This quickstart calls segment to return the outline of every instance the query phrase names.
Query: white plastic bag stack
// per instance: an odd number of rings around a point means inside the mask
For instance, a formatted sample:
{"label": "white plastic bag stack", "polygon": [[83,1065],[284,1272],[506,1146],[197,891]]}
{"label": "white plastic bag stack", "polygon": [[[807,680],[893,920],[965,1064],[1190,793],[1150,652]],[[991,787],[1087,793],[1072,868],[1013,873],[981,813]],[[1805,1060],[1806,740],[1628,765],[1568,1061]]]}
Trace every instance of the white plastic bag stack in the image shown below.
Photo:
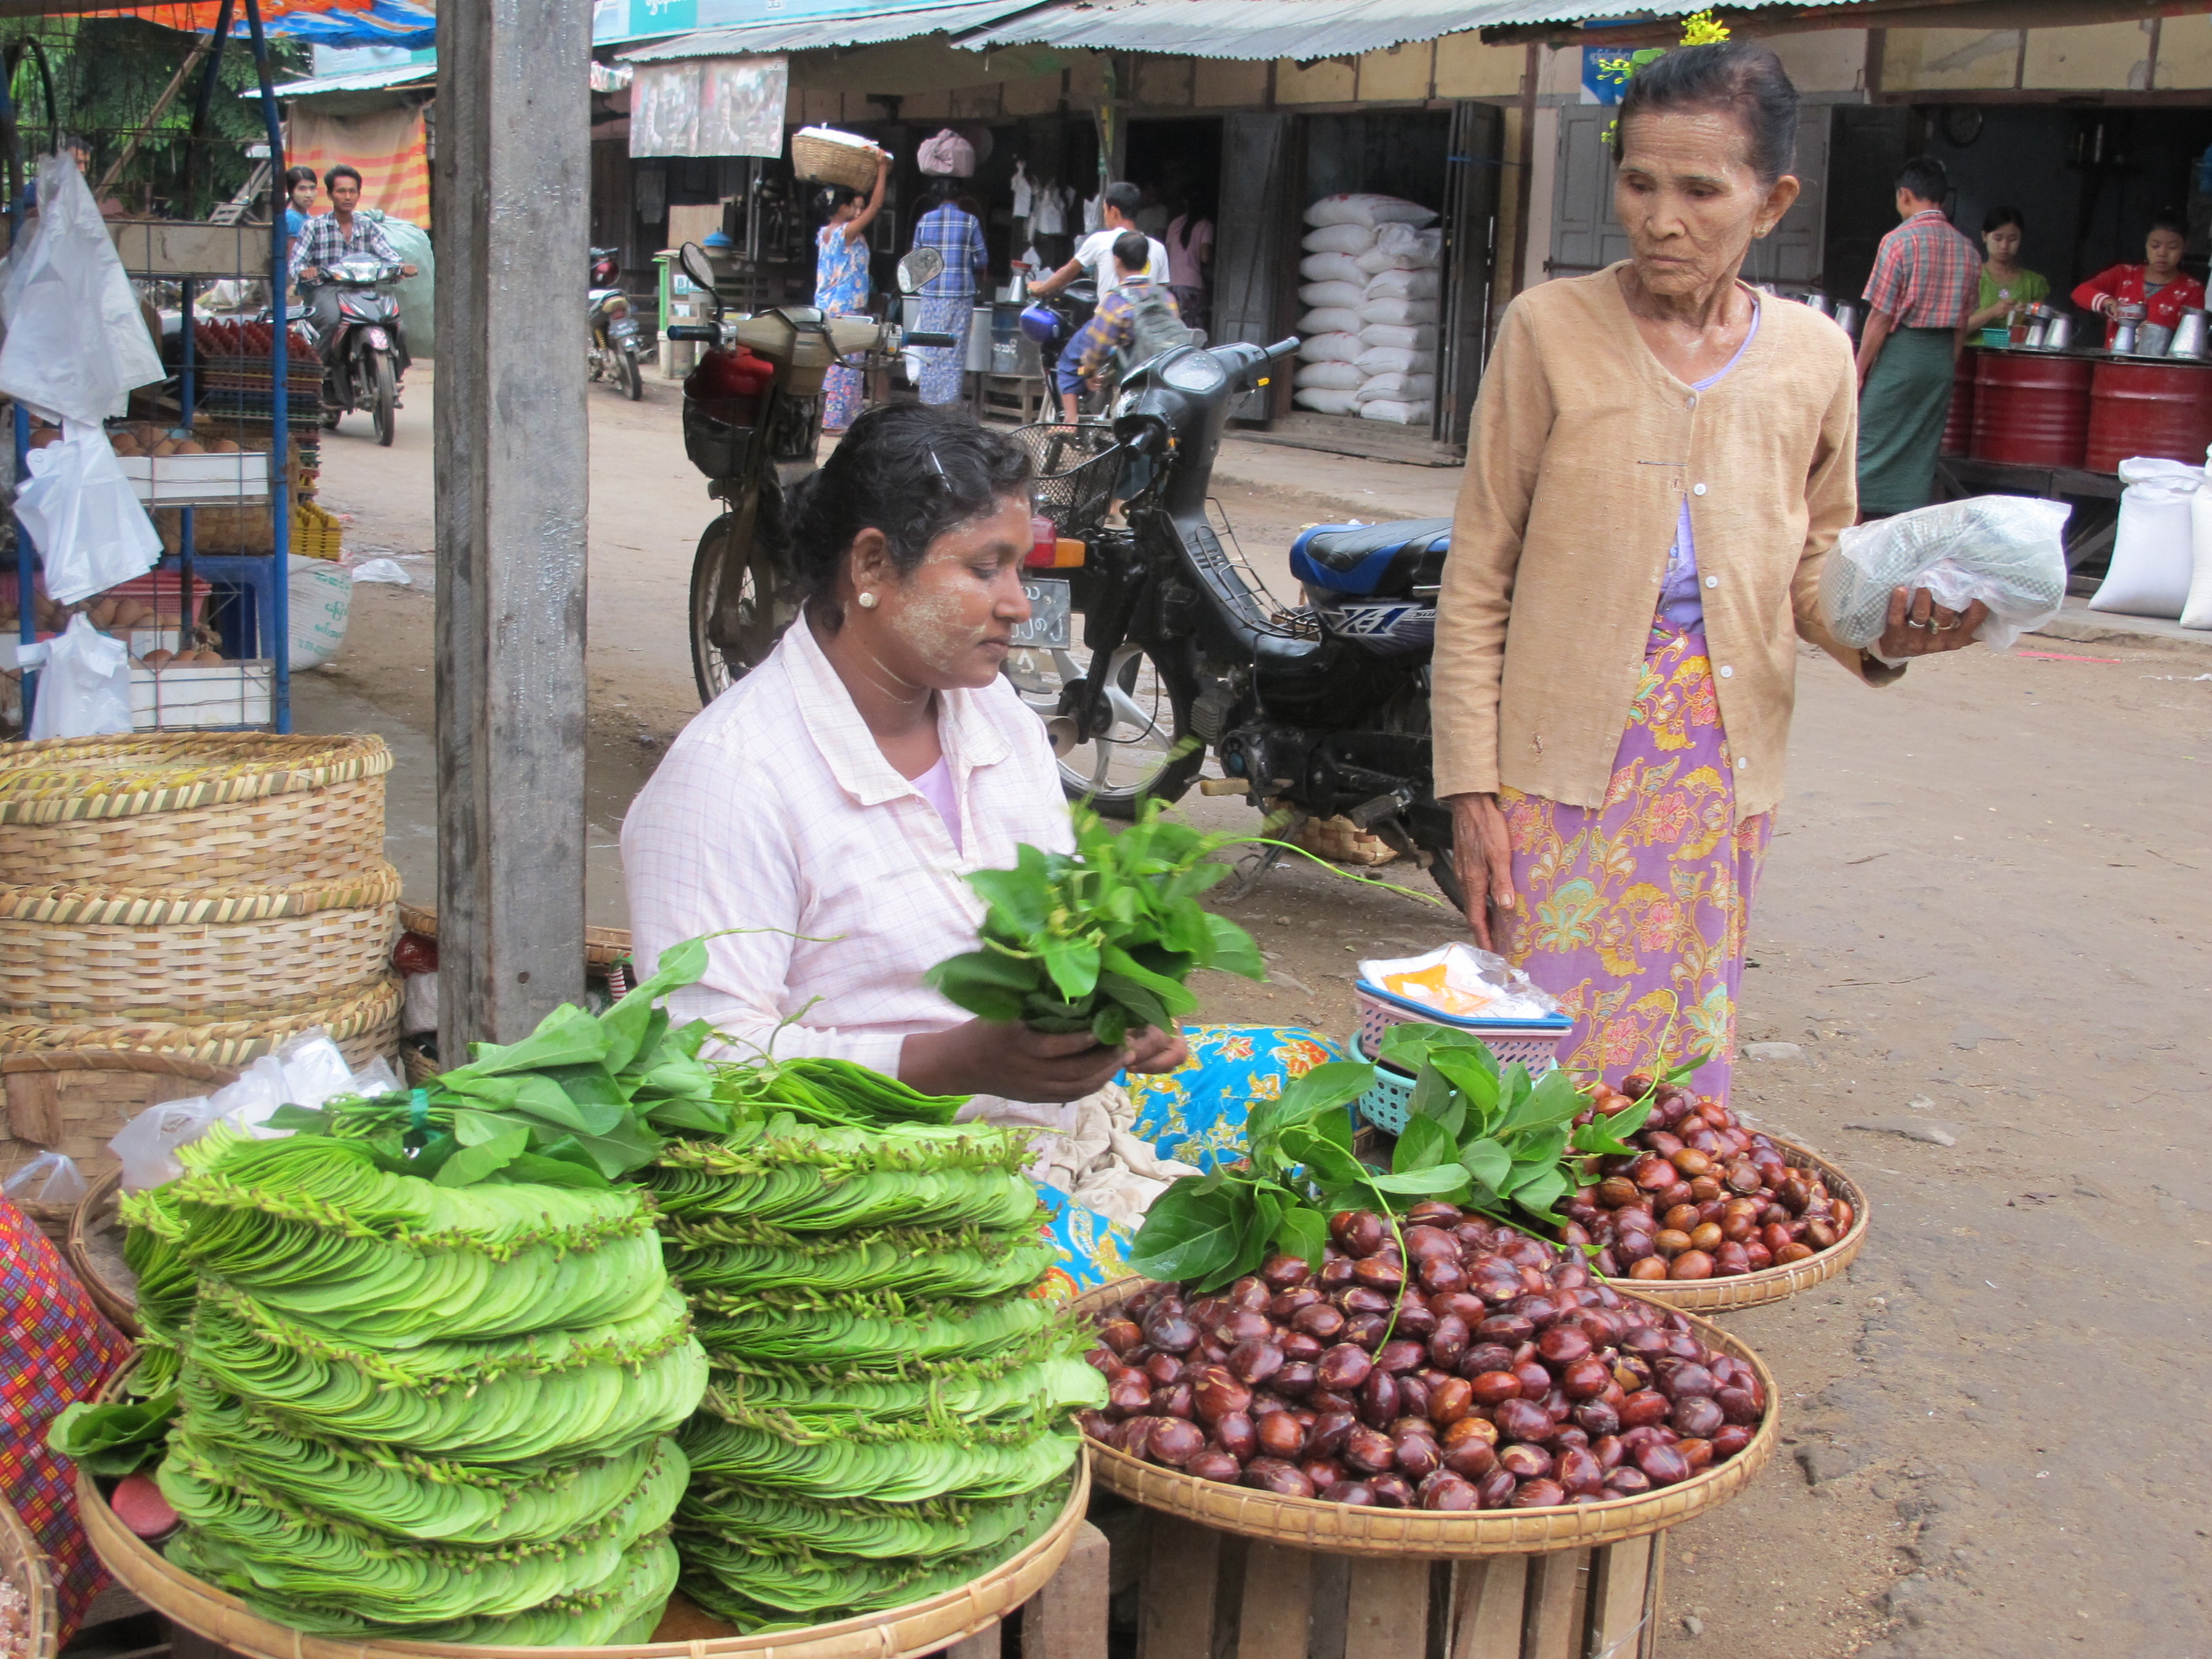
{"label": "white plastic bag stack", "polygon": [[2195,567],[2193,510],[2205,478],[2205,468],[2168,459],[2133,458],[2122,460],[2116,469],[2124,488],[2113,547],[2106,574],[2088,604],[2093,610],[2175,620],[2186,610]]}
{"label": "white plastic bag stack", "polygon": [[1307,309],[1299,320],[1301,367],[1295,378],[1294,403],[1321,412],[1411,424],[1429,420],[1433,406],[1441,235],[1433,210],[1399,198],[1360,193],[1325,197],[1307,209],[1299,298]]}

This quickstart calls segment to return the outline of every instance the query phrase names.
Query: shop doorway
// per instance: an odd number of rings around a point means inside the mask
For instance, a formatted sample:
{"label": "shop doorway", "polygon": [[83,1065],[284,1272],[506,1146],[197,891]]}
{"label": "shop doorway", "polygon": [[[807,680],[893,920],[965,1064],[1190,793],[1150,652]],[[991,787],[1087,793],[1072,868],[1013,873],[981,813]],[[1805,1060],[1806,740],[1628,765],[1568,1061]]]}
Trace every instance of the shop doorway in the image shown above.
{"label": "shop doorway", "polygon": [[[1220,208],[1224,138],[1221,118],[1132,120],[1127,130],[1123,177],[1146,192],[1137,219],[1139,228],[1169,246],[1170,261],[1185,321],[1212,336],[1212,301]],[[1178,235],[1170,236],[1170,225],[1177,227]]]}

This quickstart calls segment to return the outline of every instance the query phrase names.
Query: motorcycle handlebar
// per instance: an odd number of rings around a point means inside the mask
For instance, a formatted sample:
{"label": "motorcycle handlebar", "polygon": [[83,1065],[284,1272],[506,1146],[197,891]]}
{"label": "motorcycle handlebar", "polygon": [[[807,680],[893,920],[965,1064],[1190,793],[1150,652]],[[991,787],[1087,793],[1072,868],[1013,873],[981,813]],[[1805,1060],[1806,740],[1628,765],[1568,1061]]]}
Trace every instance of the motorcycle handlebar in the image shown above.
{"label": "motorcycle handlebar", "polygon": [[1270,361],[1276,361],[1289,356],[1296,351],[1301,343],[1300,337],[1291,336],[1266,348],[1263,355]]}
{"label": "motorcycle handlebar", "polygon": [[960,344],[960,337],[951,333],[918,331],[907,331],[902,337],[903,344],[913,346],[938,347],[953,347]]}
{"label": "motorcycle handlebar", "polygon": [[703,325],[673,325],[663,330],[664,337],[672,340],[719,343],[721,331],[714,326]]}

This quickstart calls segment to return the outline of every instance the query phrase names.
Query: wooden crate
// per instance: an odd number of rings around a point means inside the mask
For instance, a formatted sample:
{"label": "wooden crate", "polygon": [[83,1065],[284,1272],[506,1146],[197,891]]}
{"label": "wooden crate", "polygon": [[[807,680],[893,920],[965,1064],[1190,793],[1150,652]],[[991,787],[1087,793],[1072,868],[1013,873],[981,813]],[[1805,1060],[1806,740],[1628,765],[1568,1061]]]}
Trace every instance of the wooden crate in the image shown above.
{"label": "wooden crate", "polygon": [[1148,1512],[1131,1547],[1141,1553],[1136,1659],[1648,1659],[1655,1652],[1665,1534],[1601,1548],[1456,1560],[1391,1559],[1324,1554],[1237,1536],[1167,1515]]}

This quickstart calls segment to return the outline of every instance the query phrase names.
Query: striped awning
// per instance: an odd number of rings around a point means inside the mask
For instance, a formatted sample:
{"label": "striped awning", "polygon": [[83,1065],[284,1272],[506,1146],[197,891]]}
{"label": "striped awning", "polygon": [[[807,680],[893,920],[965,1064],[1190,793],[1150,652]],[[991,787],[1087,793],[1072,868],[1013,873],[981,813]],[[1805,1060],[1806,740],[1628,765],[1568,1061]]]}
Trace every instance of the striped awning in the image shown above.
{"label": "striped awning", "polygon": [[[436,12],[430,0],[259,0],[264,28],[270,35],[331,47],[379,46],[423,47],[435,44]],[[198,33],[211,32],[217,25],[221,9],[218,0],[179,0],[175,3],[138,5],[125,9],[128,14],[169,28]],[[233,34],[242,38],[248,33],[242,3],[234,8]]]}

